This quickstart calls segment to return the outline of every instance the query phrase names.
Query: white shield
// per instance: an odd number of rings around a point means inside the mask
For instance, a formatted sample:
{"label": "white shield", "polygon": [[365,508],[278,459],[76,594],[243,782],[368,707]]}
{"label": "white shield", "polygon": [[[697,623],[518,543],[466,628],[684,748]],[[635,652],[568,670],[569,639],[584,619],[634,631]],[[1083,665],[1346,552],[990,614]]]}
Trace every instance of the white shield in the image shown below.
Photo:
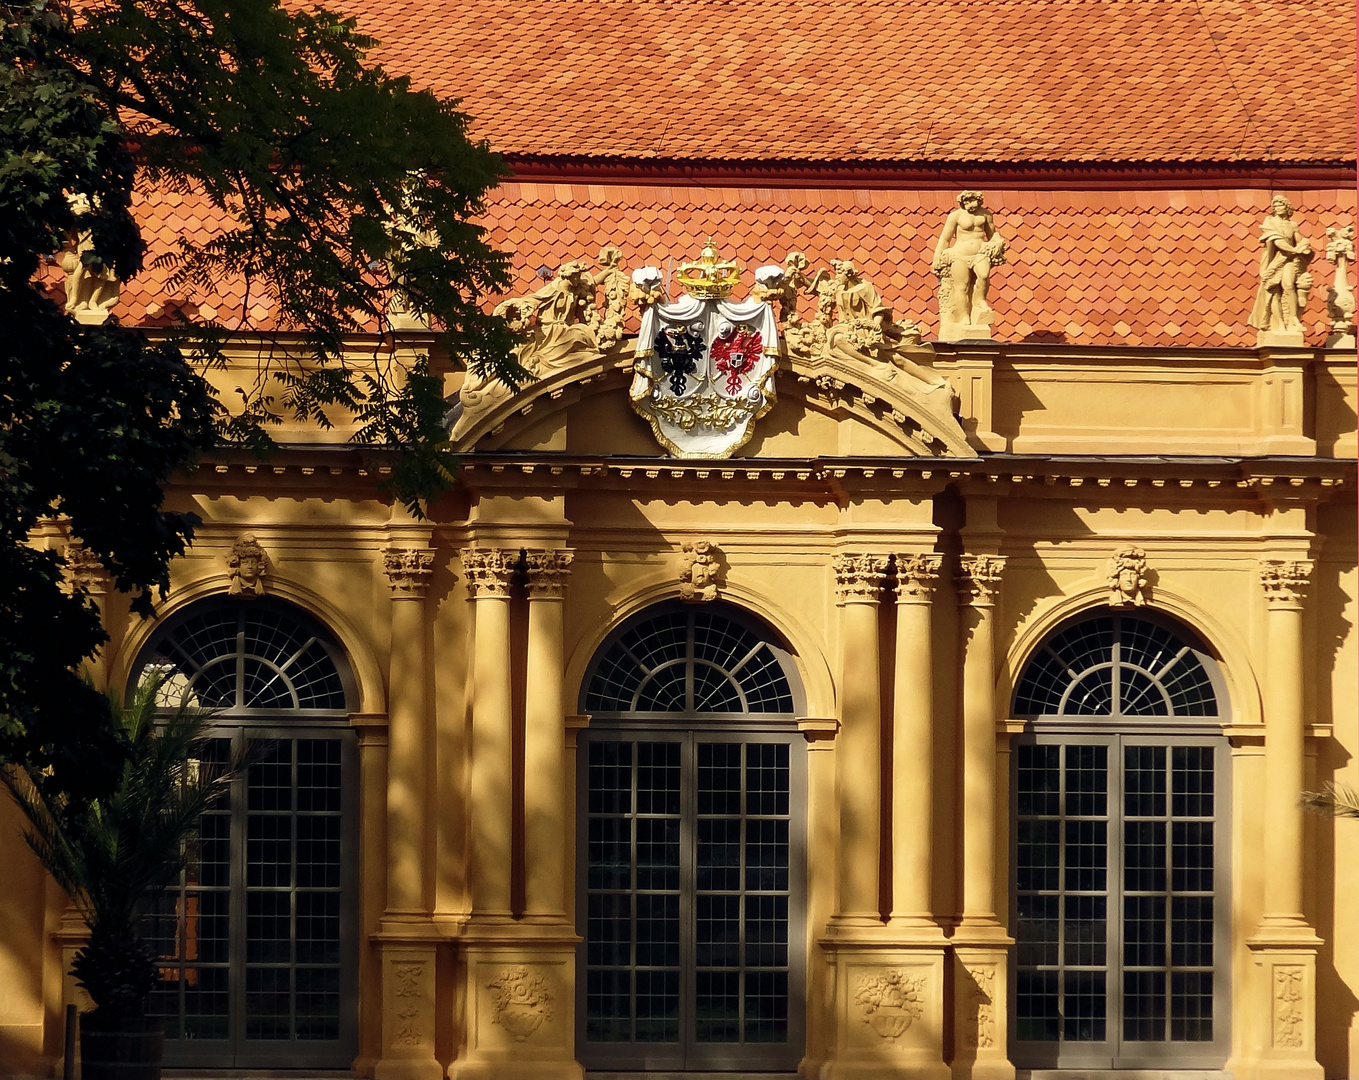
{"label": "white shield", "polygon": [[678,457],[727,458],[750,439],[755,421],[771,409],[776,400],[774,377],[778,355],[777,323],[770,305],[760,301],[699,300],[686,295],[674,303],[658,303],[647,308],[642,317],[630,394],[633,409],[648,421],[658,442],[671,454]]}

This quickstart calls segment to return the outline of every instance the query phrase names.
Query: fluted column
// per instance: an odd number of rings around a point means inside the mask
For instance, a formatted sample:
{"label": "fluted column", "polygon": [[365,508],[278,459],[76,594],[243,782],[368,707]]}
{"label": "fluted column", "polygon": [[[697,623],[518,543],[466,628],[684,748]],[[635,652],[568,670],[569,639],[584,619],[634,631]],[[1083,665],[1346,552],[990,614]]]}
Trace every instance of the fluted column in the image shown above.
{"label": "fluted column", "polygon": [[840,802],[839,897],[837,920],[876,922],[880,920],[879,872],[881,845],[881,703],[879,657],[879,601],[887,565],[886,557],[868,554],[839,554],[834,560],[838,604],[841,609],[841,657],[840,661],[841,735],[837,742],[837,781]]}
{"label": "fluted column", "polygon": [[963,916],[965,921],[996,923],[995,858],[996,832],[996,723],[993,614],[1005,558],[992,555],[962,556],[957,583],[966,637],[963,660],[962,694]]}
{"label": "fluted column", "polygon": [[427,667],[425,621],[425,597],[435,552],[425,549],[391,549],[384,553],[384,568],[392,591],[389,710],[387,909],[390,914],[426,911],[424,866],[428,824],[430,820],[427,759],[431,746],[426,691]]}
{"label": "fluted column", "polygon": [[1265,800],[1265,855],[1270,871],[1265,878],[1265,924],[1305,925],[1302,912],[1303,866],[1303,822],[1298,795],[1304,788],[1303,646],[1302,631],[1303,599],[1313,565],[1309,561],[1263,561],[1259,569],[1267,606],[1267,666],[1265,674]]}
{"label": "fluted column", "polygon": [[524,808],[525,914],[564,918],[566,866],[565,805],[565,715],[563,681],[563,600],[573,555],[570,551],[529,552],[526,557],[529,601],[527,657],[528,678],[525,697]]}
{"label": "fluted column", "polygon": [[893,714],[892,883],[892,920],[939,932],[932,917],[933,745],[933,702],[932,599],[943,557],[938,554],[899,554],[896,559],[898,585]]}
{"label": "fluted column", "polygon": [[470,596],[475,606],[475,632],[470,787],[471,829],[470,878],[473,915],[510,916],[511,908],[512,822],[512,716],[510,588],[518,554],[497,549],[469,548],[460,555]]}

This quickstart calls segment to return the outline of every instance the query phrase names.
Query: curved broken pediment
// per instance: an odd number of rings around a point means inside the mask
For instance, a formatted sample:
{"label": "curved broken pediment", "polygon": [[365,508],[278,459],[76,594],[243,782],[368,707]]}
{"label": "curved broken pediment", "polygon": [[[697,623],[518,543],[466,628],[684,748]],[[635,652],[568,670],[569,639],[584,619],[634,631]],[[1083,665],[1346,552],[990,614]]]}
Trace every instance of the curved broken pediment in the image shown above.
{"label": "curved broken pediment", "polygon": [[[780,356],[774,385],[779,395],[803,399],[809,408],[844,422],[866,425],[908,455],[931,457],[971,457],[975,455],[954,412],[954,394],[941,378],[929,384],[895,363],[841,356],[810,356],[785,352]],[[635,339],[626,339],[603,351],[583,344],[541,369],[538,376],[516,391],[497,381],[473,383],[461,393],[452,418],[452,439],[457,451],[503,449],[524,431],[592,396],[617,394],[621,410],[630,413],[626,400],[633,373]],[[913,364],[928,367],[934,352],[928,344],[903,349]]]}

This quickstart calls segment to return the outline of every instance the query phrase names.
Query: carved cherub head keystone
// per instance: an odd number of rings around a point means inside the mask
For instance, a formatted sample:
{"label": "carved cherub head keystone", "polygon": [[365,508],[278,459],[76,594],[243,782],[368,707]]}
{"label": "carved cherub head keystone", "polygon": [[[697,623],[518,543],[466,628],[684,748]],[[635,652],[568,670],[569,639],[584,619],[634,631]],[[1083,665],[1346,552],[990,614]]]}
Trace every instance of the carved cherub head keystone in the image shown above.
{"label": "carved cherub head keystone", "polygon": [[266,553],[253,534],[243,534],[235,543],[227,559],[229,583],[228,595],[249,597],[264,595],[264,578],[267,572],[267,558]]}
{"label": "carved cherub head keystone", "polygon": [[1147,603],[1146,589],[1148,585],[1146,556],[1143,550],[1135,546],[1126,546],[1117,550],[1110,558],[1107,565],[1106,578],[1109,590],[1109,606],[1114,607],[1143,606]]}
{"label": "carved cherub head keystone", "polygon": [[721,570],[718,560],[718,548],[708,540],[683,541],[678,570],[681,599],[687,601],[711,601],[716,599],[719,591]]}

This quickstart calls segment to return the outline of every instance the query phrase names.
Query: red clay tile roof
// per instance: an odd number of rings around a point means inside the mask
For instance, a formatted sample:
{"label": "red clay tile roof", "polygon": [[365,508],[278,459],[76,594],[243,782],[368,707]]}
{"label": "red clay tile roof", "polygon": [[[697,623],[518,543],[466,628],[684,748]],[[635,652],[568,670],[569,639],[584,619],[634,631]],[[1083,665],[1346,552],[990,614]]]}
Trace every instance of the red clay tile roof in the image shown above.
{"label": "red clay tile roof", "polygon": [[1346,0],[458,0],[353,0],[338,4],[384,43],[376,58],[442,94],[461,97],[480,134],[510,158],[530,155],[685,160],[920,162],[1098,162],[1353,161],[1355,156],[1354,4]]}
{"label": "red clay tile roof", "polygon": [[[1251,347],[1256,333],[1246,325],[1257,285],[1259,223],[1268,211],[1269,193],[1261,190],[988,190],[985,195],[1008,246],[1008,262],[994,271],[992,301],[999,315],[992,331],[999,342],[1045,341],[1106,345]],[[506,183],[493,194],[485,220],[491,243],[512,255],[515,290],[526,294],[539,286],[536,270],[596,254],[605,243],[617,243],[629,270],[647,264],[666,266],[696,255],[709,232],[744,268],[747,288],[758,265],[781,261],[789,249],[804,251],[818,268],[834,258],[854,259],[900,317],[918,320],[931,338],[938,323],[929,259],[942,222],[953,205],[954,190],[731,188],[597,184]],[[151,268],[124,287],[116,313],[127,323],[168,324],[176,306],[192,316],[209,310],[227,325],[239,325],[245,293],[241,282],[225,283],[212,292],[165,290],[166,272]],[[1317,282],[1305,317],[1308,344],[1322,345],[1326,337],[1325,290],[1335,269],[1323,259],[1326,226],[1355,221],[1354,189],[1289,192],[1301,230],[1318,253],[1310,268]],[[154,255],[183,231],[200,231],[211,216],[189,196],[157,192],[140,201],[137,210]],[[248,302],[249,323],[260,329],[274,328],[274,308],[258,291]],[[60,273],[53,272],[50,284],[58,297]]]}

